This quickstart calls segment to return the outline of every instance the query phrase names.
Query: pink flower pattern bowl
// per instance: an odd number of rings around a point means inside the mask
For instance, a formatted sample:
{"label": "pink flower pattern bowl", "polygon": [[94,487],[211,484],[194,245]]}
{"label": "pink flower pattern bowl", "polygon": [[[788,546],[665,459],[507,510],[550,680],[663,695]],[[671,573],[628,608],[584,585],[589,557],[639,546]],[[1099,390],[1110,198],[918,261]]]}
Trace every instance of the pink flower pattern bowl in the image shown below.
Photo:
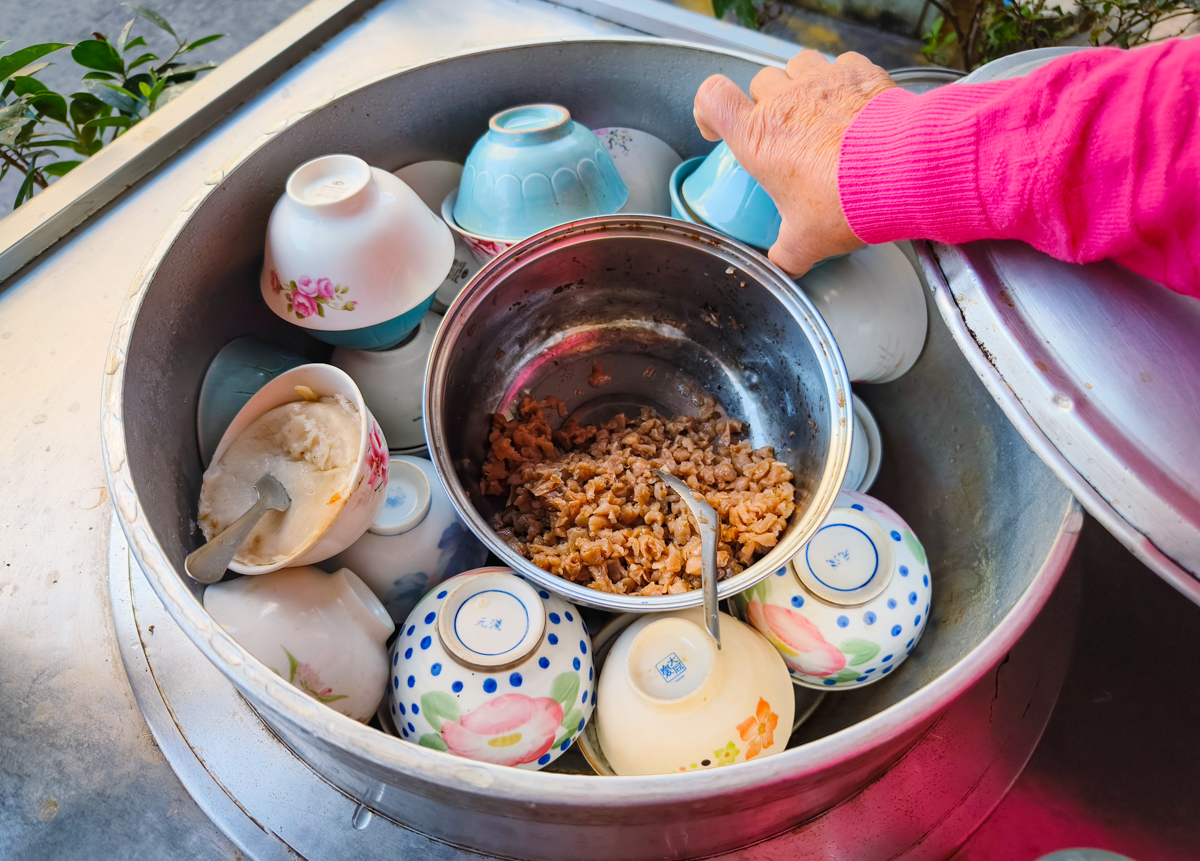
{"label": "pink flower pattern bowl", "polygon": [[823,525],[801,552],[775,574],[734,598],[741,615],[773,644],[782,656],[796,684],[824,690],[854,688],[871,684],[892,673],[914,650],[925,629],[932,601],[930,572],[923,546],[902,518],[888,506],[865,494],[843,490]]}
{"label": "pink flower pattern bowl", "polygon": [[265,384],[243,407],[226,430],[213,455],[213,463],[217,463],[234,439],[247,427],[263,415],[276,407],[303,399],[300,390],[305,390],[318,397],[343,395],[359,413],[361,438],[358,457],[346,491],[330,503],[340,510],[323,532],[313,535],[290,556],[270,565],[246,565],[236,560],[229,567],[236,573],[258,575],[288,567],[311,565],[324,561],[348,548],[362,536],[375,520],[386,499],[389,454],[384,437],[353,380],[344,371],[329,365],[314,363],[292,368]]}
{"label": "pink flower pattern bowl", "polygon": [[591,643],[577,608],[504,568],[482,568],[445,580],[421,600],[407,618],[392,649],[389,688],[391,719],[401,737],[432,749],[475,760],[533,770],[541,769],[568,749],[592,715],[595,679]]}

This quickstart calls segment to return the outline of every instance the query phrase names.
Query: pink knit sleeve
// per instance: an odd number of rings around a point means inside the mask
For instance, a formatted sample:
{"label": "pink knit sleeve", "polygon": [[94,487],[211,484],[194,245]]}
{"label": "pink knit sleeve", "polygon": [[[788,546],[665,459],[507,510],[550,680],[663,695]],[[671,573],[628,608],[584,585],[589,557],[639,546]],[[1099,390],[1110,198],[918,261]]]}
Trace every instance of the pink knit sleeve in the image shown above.
{"label": "pink knit sleeve", "polygon": [[1133,50],[1100,49],[1067,55],[1022,79],[988,84],[946,86],[920,96],[892,89],[873,99],[848,128],[842,146],[838,180],[842,206],[853,232],[868,244],[919,237],[953,244],[985,238],[1019,239],[1057,258],[1081,263],[1108,257],[1181,293],[1200,297],[1200,40],[1174,40]]}

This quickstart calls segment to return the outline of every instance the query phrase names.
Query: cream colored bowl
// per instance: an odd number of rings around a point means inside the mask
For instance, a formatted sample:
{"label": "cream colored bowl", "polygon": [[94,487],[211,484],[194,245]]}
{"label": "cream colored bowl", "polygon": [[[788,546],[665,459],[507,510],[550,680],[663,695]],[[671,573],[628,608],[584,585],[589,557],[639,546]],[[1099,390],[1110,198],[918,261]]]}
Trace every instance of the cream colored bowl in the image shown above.
{"label": "cream colored bowl", "polygon": [[667,614],[646,615],[618,636],[601,672],[596,695],[598,742],[613,770],[619,775],[657,774],[715,768],[779,753],[785,748],[793,723],[795,702],[786,666],[777,651],[752,628],[725,614],[720,615],[722,647],[719,651],[704,629],[702,608],[691,608]]}
{"label": "cream colored bowl", "polygon": [[333,504],[337,514],[322,531],[314,531],[291,555],[270,564],[250,565],[234,559],[229,568],[239,574],[253,575],[264,574],[284,568],[317,564],[343,551],[360,538],[375,520],[385,500],[388,471],[388,448],[381,431],[353,380],[344,371],[327,364],[306,364],[285,372],[262,387],[239,412],[222,437],[213,457],[213,464],[219,463],[225,451],[245,428],[274,408],[304,399],[297,387],[305,387],[318,397],[342,395],[358,410],[360,435],[358,453],[346,491]]}

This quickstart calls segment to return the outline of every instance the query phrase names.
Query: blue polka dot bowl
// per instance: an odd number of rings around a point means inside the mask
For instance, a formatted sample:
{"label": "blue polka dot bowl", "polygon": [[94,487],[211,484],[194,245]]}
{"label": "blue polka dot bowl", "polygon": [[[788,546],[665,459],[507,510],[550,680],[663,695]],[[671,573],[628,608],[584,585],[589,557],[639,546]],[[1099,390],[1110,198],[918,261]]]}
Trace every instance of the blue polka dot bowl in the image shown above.
{"label": "blue polka dot bowl", "polygon": [[773,643],[787,665],[794,683],[818,689],[846,689],[866,686],[892,673],[912,652],[923,634],[931,606],[931,579],[924,548],[905,522],[889,507],[865,494],[843,490],[817,533],[787,565],[734,599],[742,616]]}
{"label": "blue polka dot bowl", "polygon": [[529,583],[506,568],[482,568],[451,578],[423,598],[411,613],[392,648],[389,690],[391,719],[402,738],[433,749],[488,763],[538,770],[565,752],[583,729],[593,710],[595,676],[590,638],[575,606]]}

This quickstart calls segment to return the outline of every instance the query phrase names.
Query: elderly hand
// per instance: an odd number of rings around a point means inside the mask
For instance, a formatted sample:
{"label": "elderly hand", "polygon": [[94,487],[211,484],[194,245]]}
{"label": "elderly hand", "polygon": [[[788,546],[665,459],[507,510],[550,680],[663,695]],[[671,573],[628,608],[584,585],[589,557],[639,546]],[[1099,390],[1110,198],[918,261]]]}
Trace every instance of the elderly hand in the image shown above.
{"label": "elderly hand", "polygon": [[749,99],[730,79],[716,74],[700,86],[694,103],[694,117],[703,136],[710,141],[725,140],[740,164],[760,182],[779,208],[782,219],[779,237],[768,253],[771,261],[787,272],[798,277],[826,257],[855,250],[863,245],[853,233],[841,208],[838,185],[838,164],[842,140],[851,122],[872,98],[895,84],[885,71],[857,53],[844,53],[831,64],[817,51],[805,50],[791,59],[785,69],[765,68],[751,82]]}

